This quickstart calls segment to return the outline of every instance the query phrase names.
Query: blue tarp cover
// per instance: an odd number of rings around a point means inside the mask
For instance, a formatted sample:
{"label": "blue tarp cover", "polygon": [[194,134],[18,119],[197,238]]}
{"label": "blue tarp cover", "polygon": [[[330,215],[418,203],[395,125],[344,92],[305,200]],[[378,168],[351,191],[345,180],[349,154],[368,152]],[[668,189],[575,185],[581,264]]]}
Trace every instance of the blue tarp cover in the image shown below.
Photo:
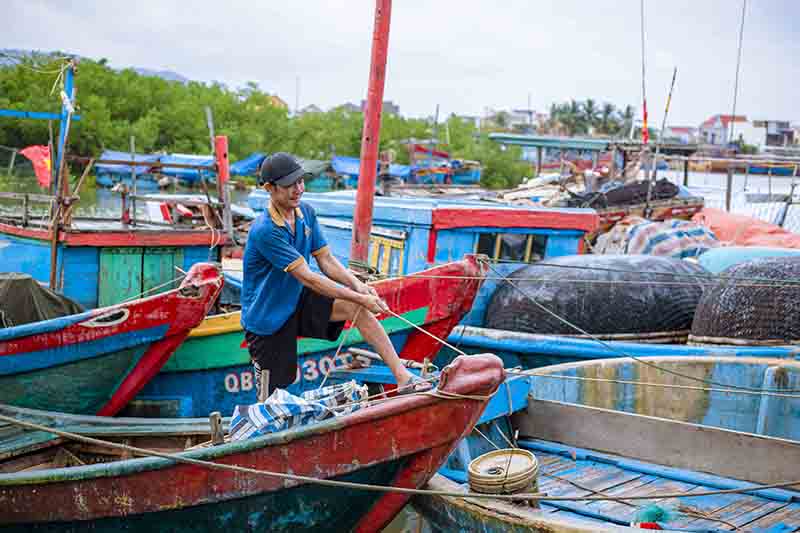
{"label": "blue tarp cover", "polygon": [[266,156],[266,155],[260,152],[255,152],[245,158],[230,165],[230,171],[231,175],[242,176],[248,175],[252,176],[256,175],[259,167]]}
{"label": "blue tarp cover", "polygon": [[[131,172],[131,165],[109,164],[95,164],[95,170],[96,174],[118,174],[130,176]],[[105,150],[100,156],[100,160],[131,160],[131,156],[130,152],[122,152],[109,150]],[[156,154],[134,154],[133,159],[136,162],[145,162],[154,163],[159,161],[160,155]],[[151,168],[146,166],[134,166],[136,176],[148,173]]]}
{"label": "blue tarp cover", "polygon": [[[359,175],[360,159],[355,157],[345,156],[334,156],[331,161],[331,165],[336,173],[356,177]],[[390,164],[389,175],[405,179],[410,176],[411,169],[408,165]]]}
{"label": "blue tarp cover", "polygon": [[[193,182],[199,180],[199,171],[195,169],[177,168],[172,168],[168,166],[170,163],[177,164],[188,164],[210,166],[214,164],[214,157],[210,155],[206,156],[186,154],[168,154],[161,156],[160,162],[165,165],[161,172],[166,175],[177,177],[181,180],[189,182]],[[211,170],[203,171],[203,175],[207,177],[216,175]]]}

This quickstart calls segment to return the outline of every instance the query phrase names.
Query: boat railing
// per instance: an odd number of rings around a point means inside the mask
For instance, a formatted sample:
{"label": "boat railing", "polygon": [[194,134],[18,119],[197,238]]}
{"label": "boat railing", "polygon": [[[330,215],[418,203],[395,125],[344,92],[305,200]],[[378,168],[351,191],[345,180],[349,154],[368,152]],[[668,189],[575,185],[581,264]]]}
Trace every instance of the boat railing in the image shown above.
{"label": "boat railing", "polygon": [[[30,205],[36,203],[49,205],[52,212],[52,206],[59,200],[55,195],[30,193],[0,192],[0,200],[8,200],[21,201],[22,205],[22,211],[21,215],[12,215],[4,214],[0,215],[0,219],[3,219],[16,222],[20,221],[23,226],[28,226],[31,219]],[[71,196],[61,199],[68,204],[78,200],[78,196]]]}

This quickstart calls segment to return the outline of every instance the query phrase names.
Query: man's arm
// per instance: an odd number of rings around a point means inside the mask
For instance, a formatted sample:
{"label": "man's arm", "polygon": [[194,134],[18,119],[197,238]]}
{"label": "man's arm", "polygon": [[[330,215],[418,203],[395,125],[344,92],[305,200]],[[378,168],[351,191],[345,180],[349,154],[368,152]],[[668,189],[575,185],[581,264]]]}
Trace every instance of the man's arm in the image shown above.
{"label": "man's arm", "polygon": [[322,272],[331,279],[353,289],[353,291],[363,294],[371,294],[377,296],[377,292],[373,288],[359,280],[351,271],[344,267],[338,259],[326,248],[315,257]]}
{"label": "man's arm", "polygon": [[307,264],[304,260],[302,263],[289,272],[304,285],[315,292],[331,298],[345,300],[349,301],[364,307],[372,313],[378,313],[386,311],[386,305],[378,296],[371,293],[362,293],[352,289],[338,285],[331,280],[312,271]]}

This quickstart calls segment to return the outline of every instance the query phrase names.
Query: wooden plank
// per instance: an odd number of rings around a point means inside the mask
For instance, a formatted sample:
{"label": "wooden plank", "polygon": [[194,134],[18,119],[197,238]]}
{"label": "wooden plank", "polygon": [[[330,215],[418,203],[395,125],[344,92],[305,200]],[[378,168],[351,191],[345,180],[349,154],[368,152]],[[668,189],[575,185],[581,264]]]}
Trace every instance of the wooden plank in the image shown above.
{"label": "wooden plank", "polygon": [[[737,494],[724,494],[712,496],[681,498],[681,512],[692,511],[708,515],[709,519],[687,516],[681,520],[672,522],[671,526],[677,528],[696,528],[705,527],[710,528],[733,529],[732,525],[738,527],[785,507],[787,503],[773,501],[751,495]],[[692,492],[709,490],[709,487],[699,486]]]}
{"label": "wooden plank", "polygon": [[143,249],[138,247],[124,247],[122,248],[103,248],[100,252],[100,276],[98,292],[98,306],[102,307],[115,304],[140,295],[142,291],[142,257]]}
{"label": "wooden plank", "polygon": [[776,483],[800,478],[800,444],[792,441],[610,410],[551,401],[530,399],[527,411],[515,415],[515,423],[521,435],[601,451],[605,451],[635,459],[759,483]]}
{"label": "wooden plank", "polygon": [[147,293],[148,296],[168,291],[176,288],[177,282],[166,284],[168,282],[176,279],[178,273],[175,269],[175,265],[183,269],[183,250],[179,248],[145,248],[143,255],[142,278],[142,291]]}
{"label": "wooden plank", "polygon": [[769,532],[773,531],[778,532],[782,532],[797,531],[800,527],[800,504],[793,503],[750,523],[744,524],[747,530]]}

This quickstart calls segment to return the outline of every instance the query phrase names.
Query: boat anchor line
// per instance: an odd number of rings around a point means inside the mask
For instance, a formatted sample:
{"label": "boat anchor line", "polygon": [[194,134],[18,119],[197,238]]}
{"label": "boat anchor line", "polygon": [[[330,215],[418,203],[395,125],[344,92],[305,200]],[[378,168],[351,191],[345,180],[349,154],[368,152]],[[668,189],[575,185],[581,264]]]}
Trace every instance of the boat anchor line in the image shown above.
{"label": "boat anchor line", "polygon": [[[548,263],[544,261],[540,261],[535,264],[539,266],[566,269],[599,271],[626,274],[640,274],[666,276],[677,278],[686,278],[710,281],[704,284],[716,284],[723,281],[730,281],[736,286],[771,287],[800,287],[800,279],[791,279],[778,281],[774,279],[763,277],[735,276],[715,274],[666,272],[651,272],[601,267],[587,267],[576,265],[565,265]],[[409,277],[410,278],[451,279],[455,278],[463,279],[501,280],[505,277],[455,276],[437,276],[421,274],[406,274],[404,275],[382,275],[381,279]],[[498,259],[491,262],[525,265],[530,265],[531,263],[522,261]],[[620,283],[616,281],[593,280],[567,280],[577,282]],[[520,281],[559,281],[554,280],[535,278],[514,278]],[[226,268],[225,271],[236,272],[243,272],[243,268]],[[639,280],[626,280],[625,283],[635,283]],[[668,282],[646,282],[653,284],[663,284]],[[752,282],[752,285],[739,282]]]}
{"label": "boat anchor line", "polygon": [[[717,286],[719,282],[708,282],[668,281],[626,280],[602,280],[580,279],[554,279],[537,277],[519,277],[514,279],[517,281],[529,281],[559,283],[615,284],[638,285],[660,285],[683,286]],[[422,274],[408,274],[400,277],[413,278],[436,279],[451,279],[484,280],[504,281],[507,278],[502,276],[497,277],[487,276],[482,277],[473,276],[428,275]],[[754,288],[800,288],[800,285],[793,283],[740,283],[736,282],[731,284],[732,286]]]}
{"label": "boat anchor line", "polygon": [[[470,492],[456,492],[406,488],[332,480],[257,469],[196,459],[179,454],[170,454],[90,437],[31,422],[23,421],[0,413],[0,421],[6,422],[28,429],[50,433],[68,439],[84,443],[123,450],[140,456],[155,457],[206,468],[234,471],[249,474],[279,478],[284,480],[315,484],[323,486],[380,492],[388,492],[419,495],[509,500],[564,501],[595,501],[644,500],[685,497],[687,493],[671,493],[607,497],[589,496],[549,496],[545,493],[489,494]],[[712,495],[750,493],[762,490],[800,486],[800,480],[733,489],[724,489],[691,493],[692,497],[708,496]]]}

